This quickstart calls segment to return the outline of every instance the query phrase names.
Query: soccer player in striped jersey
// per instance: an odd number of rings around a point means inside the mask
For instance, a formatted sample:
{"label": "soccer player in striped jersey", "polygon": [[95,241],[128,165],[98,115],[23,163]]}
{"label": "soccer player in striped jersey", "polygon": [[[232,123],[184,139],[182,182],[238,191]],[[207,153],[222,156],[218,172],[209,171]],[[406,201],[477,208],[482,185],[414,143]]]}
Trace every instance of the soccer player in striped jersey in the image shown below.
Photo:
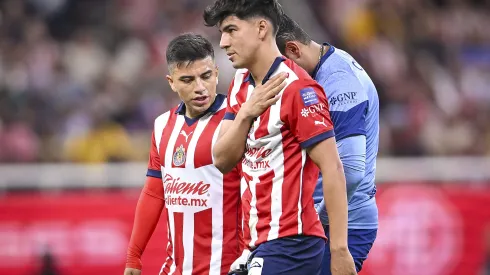
{"label": "soccer player in striped jersey", "polygon": [[234,168],[224,175],[213,165],[212,148],[215,142],[226,111],[226,99],[224,95],[216,94],[218,72],[214,59],[214,53],[211,43],[200,35],[186,34],[177,37],[169,43],[166,53],[169,72],[167,78],[172,90],[178,94],[183,103],[156,118],[152,137],[146,182],[137,205],[134,226],[127,254],[127,261],[125,275],[141,275],[141,256],[157,224],[162,211],[166,211],[168,235],[168,241],[164,263],[159,274],[184,275],[204,275],[227,274],[231,265],[242,253],[243,246],[241,222],[240,177],[238,170]]}
{"label": "soccer player in striped jersey", "polygon": [[[348,226],[348,245],[355,262],[356,268],[359,273],[376,238],[378,223],[378,212],[375,197],[376,190],[375,179],[376,158],[378,149],[379,137],[379,102],[376,89],[372,81],[366,72],[349,54],[327,43],[319,44],[313,41],[301,27],[288,16],[284,14],[276,39],[278,46],[282,53],[309,72],[312,76],[324,89],[329,100],[330,114],[333,121],[337,145],[341,160],[343,164],[347,185],[347,194],[349,201]],[[329,231],[329,221],[322,195],[321,175],[314,196],[315,204],[328,237]],[[323,275],[330,275],[330,251],[327,243],[323,264]]]}
{"label": "soccer player in striped jersey", "polygon": [[[331,227],[330,241],[332,250],[332,265],[336,275],[355,275],[355,267],[347,246],[347,202],[345,178],[335,143],[333,127],[328,110],[328,104],[324,91],[303,69],[281,55],[275,40],[279,22],[284,12],[276,0],[218,0],[205,9],[204,18],[207,26],[218,26],[221,33],[220,47],[225,49],[233,66],[238,69],[229,89],[227,112],[213,151],[215,165],[225,174],[241,161],[242,167],[242,198],[244,221],[244,240],[250,252],[248,266],[249,274],[302,274],[320,274],[326,238],[313,203],[313,193],[320,169],[324,176],[323,186]],[[277,82],[282,84],[276,89],[271,89]],[[240,258],[248,256],[246,250]]]}

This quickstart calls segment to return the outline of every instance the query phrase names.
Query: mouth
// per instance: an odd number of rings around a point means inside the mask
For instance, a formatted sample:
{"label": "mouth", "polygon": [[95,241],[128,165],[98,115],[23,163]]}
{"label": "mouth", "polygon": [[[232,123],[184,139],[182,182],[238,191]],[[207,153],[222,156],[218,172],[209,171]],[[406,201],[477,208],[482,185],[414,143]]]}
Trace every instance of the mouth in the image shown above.
{"label": "mouth", "polygon": [[199,106],[202,106],[208,103],[209,101],[209,96],[200,96],[196,97],[191,101],[195,102],[193,103]]}
{"label": "mouth", "polygon": [[229,60],[232,60],[233,56],[234,58],[235,53],[227,53]]}

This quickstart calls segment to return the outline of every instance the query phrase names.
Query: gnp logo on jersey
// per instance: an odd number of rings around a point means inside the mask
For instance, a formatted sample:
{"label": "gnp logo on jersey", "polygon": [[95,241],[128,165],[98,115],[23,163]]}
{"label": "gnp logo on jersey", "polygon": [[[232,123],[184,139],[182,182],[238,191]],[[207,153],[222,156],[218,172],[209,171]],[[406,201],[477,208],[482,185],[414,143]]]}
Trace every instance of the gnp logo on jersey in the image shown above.
{"label": "gnp logo on jersey", "polygon": [[173,155],[173,164],[176,166],[180,166],[184,164],[186,158],[185,149],[182,144],[176,150]]}
{"label": "gnp logo on jersey", "polygon": [[210,184],[207,184],[202,181],[196,182],[187,182],[183,180],[179,177],[176,178],[168,173],[163,176],[165,199],[166,206],[175,206],[198,207],[208,208],[208,203]]}
{"label": "gnp logo on jersey", "polygon": [[322,113],[327,111],[327,108],[325,104],[323,103],[318,103],[320,104],[315,104],[315,105],[304,108],[301,110],[301,114],[303,117],[307,117],[311,115],[313,117],[315,117],[318,113]]}
{"label": "gnp logo on jersey", "polygon": [[300,90],[300,94],[302,98],[303,102],[306,107],[310,106],[314,104],[318,104],[319,102],[319,100],[314,89],[310,87],[308,87]]}
{"label": "gnp logo on jersey", "polygon": [[331,97],[329,103],[332,107],[333,106],[337,104],[341,105],[350,104],[354,104],[358,103],[357,94],[356,92],[348,92],[344,93],[334,96]]}

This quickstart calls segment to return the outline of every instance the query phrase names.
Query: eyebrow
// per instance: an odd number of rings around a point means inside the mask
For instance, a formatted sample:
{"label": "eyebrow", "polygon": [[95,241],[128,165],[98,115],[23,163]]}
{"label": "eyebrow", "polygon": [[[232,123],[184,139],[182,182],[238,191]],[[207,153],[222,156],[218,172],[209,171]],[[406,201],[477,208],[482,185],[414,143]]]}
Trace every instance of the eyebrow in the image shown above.
{"label": "eyebrow", "polygon": [[212,73],[212,70],[210,69],[200,75],[201,76]]}
{"label": "eyebrow", "polygon": [[[179,80],[192,80],[196,78],[193,76],[185,75],[180,77],[179,76]],[[200,77],[201,77],[207,74],[211,74],[212,72],[212,70],[210,69],[205,72],[201,74],[200,73]]]}
{"label": "eyebrow", "polygon": [[237,26],[233,24],[229,24],[227,25],[220,30],[220,32],[227,32],[231,29],[229,28],[237,28]]}

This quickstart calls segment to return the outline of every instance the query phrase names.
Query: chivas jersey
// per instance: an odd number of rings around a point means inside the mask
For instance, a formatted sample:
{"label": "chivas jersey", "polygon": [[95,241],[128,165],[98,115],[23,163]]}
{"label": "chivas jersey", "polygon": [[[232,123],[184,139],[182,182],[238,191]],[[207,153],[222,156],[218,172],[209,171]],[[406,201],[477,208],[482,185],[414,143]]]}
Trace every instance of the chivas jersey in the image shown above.
{"label": "chivas jersey", "polygon": [[[264,79],[263,84],[271,77],[281,72],[288,72],[287,85],[281,92],[279,101],[270,107],[254,121],[247,138],[246,151],[242,160],[242,201],[244,220],[244,240],[249,247],[253,248],[266,241],[293,235],[309,235],[325,238],[324,232],[315,210],[312,196],[319,174],[319,170],[306,153],[307,148],[334,136],[333,127],[329,114],[328,103],[323,89],[301,68],[293,62],[278,56]],[[237,71],[229,91],[227,112],[224,119],[234,119],[241,106],[250,96],[255,86],[254,80],[248,71],[243,69]]]}
{"label": "chivas jersey", "polygon": [[180,105],[160,116],[155,120],[154,131],[147,176],[161,177],[164,187],[165,209],[167,213],[168,237],[167,256],[160,274],[195,274],[199,275],[212,274],[226,274],[234,260],[240,256],[243,248],[241,244],[240,177],[236,168],[228,174],[224,175],[213,165],[212,148],[217,138],[220,126],[226,110],[225,96],[217,95],[216,100],[206,113],[195,119],[185,117],[185,105]]}

